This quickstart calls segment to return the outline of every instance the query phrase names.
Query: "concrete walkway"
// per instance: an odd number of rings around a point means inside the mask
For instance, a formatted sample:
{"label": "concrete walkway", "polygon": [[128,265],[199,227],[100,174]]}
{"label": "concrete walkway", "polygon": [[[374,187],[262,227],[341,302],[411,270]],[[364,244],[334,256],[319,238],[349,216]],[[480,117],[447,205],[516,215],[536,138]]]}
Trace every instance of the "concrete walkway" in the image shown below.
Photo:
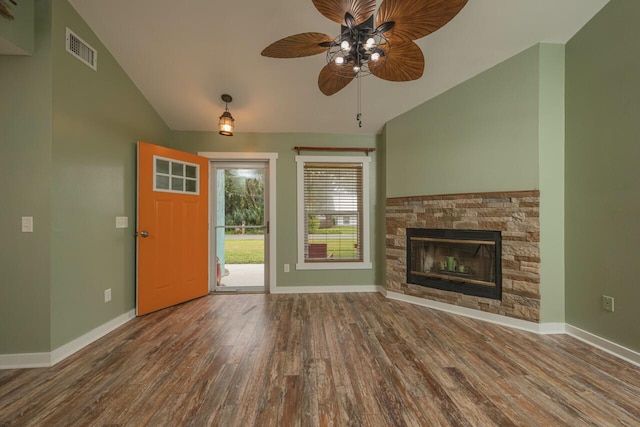
{"label": "concrete walkway", "polygon": [[265,282],[264,277],[264,264],[226,264],[225,267],[229,274],[222,277],[222,286],[236,287],[251,286],[264,286]]}

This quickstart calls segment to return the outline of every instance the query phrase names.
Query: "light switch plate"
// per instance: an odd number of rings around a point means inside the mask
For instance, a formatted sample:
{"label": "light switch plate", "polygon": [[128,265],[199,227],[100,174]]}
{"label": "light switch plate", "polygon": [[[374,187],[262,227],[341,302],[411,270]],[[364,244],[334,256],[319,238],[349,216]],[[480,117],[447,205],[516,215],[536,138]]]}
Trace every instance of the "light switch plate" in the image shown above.
{"label": "light switch plate", "polygon": [[33,231],[33,217],[27,216],[23,216],[22,218],[21,225],[21,229],[23,233],[32,233]]}
{"label": "light switch plate", "polygon": [[128,228],[128,217],[116,217],[116,228]]}

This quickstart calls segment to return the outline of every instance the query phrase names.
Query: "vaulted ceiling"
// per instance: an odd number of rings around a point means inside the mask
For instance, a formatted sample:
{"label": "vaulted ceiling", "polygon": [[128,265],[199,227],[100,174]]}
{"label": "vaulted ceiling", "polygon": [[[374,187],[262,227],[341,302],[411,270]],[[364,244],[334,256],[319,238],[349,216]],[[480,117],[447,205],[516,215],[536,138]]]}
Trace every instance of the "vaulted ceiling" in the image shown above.
{"label": "vaulted ceiling", "polygon": [[363,124],[360,129],[356,120],[358,93],[355,81],[333,96],[324,96],[317,87],[318,74],[326,62],[325,54],[295,59],[276,59],[263,57],[259,53],[270,43],[288,35],[311,31],[337,36],[341,27],[320,14],[310,0],[108,0],[68,0],[94,31],[171,129],[209,131],[216,130],[218,117],[225,108],[220,96],[225,92],[234,96],[229,108],[236,120],[236,132],[313,132],[371,134],[379,132],[387,121],[539,42],[565,43],[606,4],[609,0],[470,0],[458,16],[438,31],[417,41],[425,56],[426,64],[424,75],[417,81],[400,83],[384,81],[371,75],[361,79]]}

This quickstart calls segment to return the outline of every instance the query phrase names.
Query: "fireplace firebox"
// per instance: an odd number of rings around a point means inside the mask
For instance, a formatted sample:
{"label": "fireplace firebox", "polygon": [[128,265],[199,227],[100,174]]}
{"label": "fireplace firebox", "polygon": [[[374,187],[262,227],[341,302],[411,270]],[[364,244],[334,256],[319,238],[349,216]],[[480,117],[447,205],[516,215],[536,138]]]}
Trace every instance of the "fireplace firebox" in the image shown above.
{"label": "fireplace firebox", "polygon": [[407,246],[407,283],[482,297],[501,299],[501,233],[496,231],[424,229],[406,228]]}

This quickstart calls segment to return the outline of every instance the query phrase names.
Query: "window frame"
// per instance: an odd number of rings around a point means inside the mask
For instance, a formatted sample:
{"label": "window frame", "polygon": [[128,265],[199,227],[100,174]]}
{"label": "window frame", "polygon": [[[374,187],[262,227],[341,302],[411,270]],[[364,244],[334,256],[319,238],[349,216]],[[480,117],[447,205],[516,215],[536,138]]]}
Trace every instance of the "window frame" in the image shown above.
{"label": "window frame", "polygon": [[[370,183],[370,168],[371,158],[359,156],[299,156],[295,157],[297,172],[296,180],[297,186],[297,259],[296,270],[341,270],[372,269],[370,254]],[[304,166],[306,162],[313,163],[358,163],[362,165],[362,236],[362,261],[320,261],[306,262],[304,256],[304,223],[305,217],[304,202],[305,198],[304,177]]]}
{"label": "window frame", "polygon": [[[194,195],[200,195],[200,166],[197,164],[156,155],[153,155],[153,192],[161,192],[177,194]],[[167,161],[169,164],[169,173],[162,173],[157,171],[157,161],[160,160]],[[166,176],[169,180],[170,189],[159,188],[157,184],[158,176]],[[183,183],[183,190],[175,190],[171,189],[172,185],[171,180],[173,178],[181,178]],[[181,176],[173,174],[173,164],[181,164],[183,167],[183,175]],[[186,166],[190,166],[195,167],[196,173],[195,177],[186,177]],[[186,191],[186,181],[195,182],[196,187],[196,191]]]}

